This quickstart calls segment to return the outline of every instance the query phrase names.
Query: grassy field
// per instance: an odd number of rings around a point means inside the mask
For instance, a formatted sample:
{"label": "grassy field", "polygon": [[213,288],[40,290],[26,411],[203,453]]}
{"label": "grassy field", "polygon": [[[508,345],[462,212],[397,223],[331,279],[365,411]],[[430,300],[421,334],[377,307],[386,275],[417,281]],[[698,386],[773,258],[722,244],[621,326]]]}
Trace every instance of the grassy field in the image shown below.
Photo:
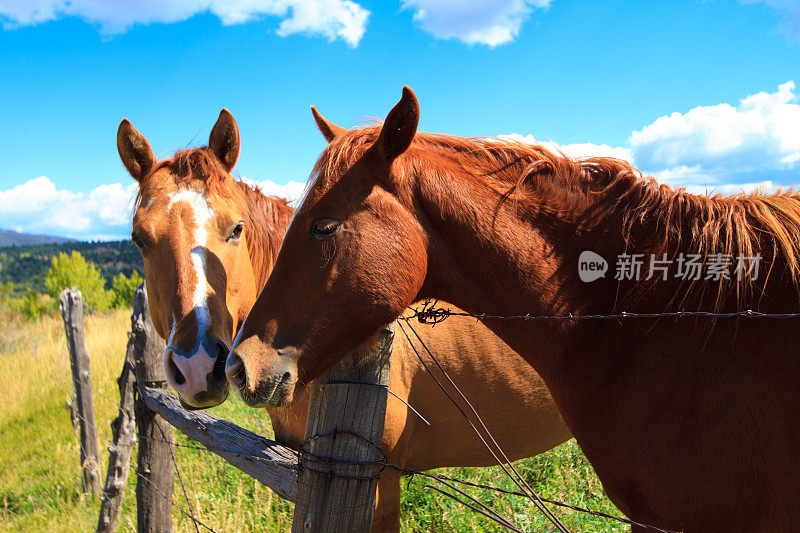
{"label": "grassy field", "polygon": [[[94,531],[99,503],[82,495],[78,445],[65,404],[71,395],[70,369],[60,317],[46,317],[35,323],[25,322],[15,315],[0,314],[0,496],[0,531]],[[217,532],[285,531],[290,529],[293,506],[209,452],[177,447],[175,452],[191,506],[196,516]],[[604,496],[599,480],[573,440],[545,454],[516,464],[540,495],[606,512],[620,514]],[[110,437],[109,422],[115,417],[118,394],[115,381],[123,361],[130,311],[120,310],[88,318],[86,328],[87,347],[91,357],[97,421],[100,431],[102,473],[103,477],[108,454],[105,445]],[[407,531],[500,531],[499,526],[424,486],[426,480],[417,477],[404,483],[402,530]],[[549,531],[547,524],[530,503],[521,498],[500,496],[475,490],[469,492],[526,531]],[[272,435],[267,414],[246,407],[234,398],[211,411],[249,429],[268,436]],[[616,522],[556,509],[557,514],[572,531],[627,531]],[[449,475],[513,489],[499,468],[472,469],[454,468],[437,471]],[[122,515],[135,525],[135,473],[131,472]],[[176,509],[172,517],[177,531],[194,531],[193,524]],[[177,483],[174,498],[183,508],[189,507]],[[190,444],[181,434],[177,442]],[[130,530],[123,522],[120,531]]]}

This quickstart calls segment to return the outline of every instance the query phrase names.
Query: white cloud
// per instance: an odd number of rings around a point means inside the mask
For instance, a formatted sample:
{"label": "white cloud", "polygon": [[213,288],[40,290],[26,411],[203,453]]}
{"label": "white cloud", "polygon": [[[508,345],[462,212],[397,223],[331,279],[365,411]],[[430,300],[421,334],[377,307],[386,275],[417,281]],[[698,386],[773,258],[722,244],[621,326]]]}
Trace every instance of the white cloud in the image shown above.
{"label": "white cloud", "polygon": [[[780,85],[774,93],[761,92],[742,99],[737,106],[726,104],[697,107],[685,113],[676,112],[659,118],[640,130],[632,132],[626,147],[617,147],[587,143],[562,145],[549,141],[540,143],[549,149],[560,151],[573,157],[608,156],[627,160],[647,174],[673,186],[682,186],[695,193],[716,192],[726,194],[757,189],[774,190],[782,185],[800,182],[800,105],[795,94],[795,82],[789,81]],[[499,137],[530,143],[537,143],[533,135],[522,135],[517,133]]]}
{"label": "white cloud", "polygon": [[800,106],[796,102],[794,81],[789,81],[780,85],[775,93],[760,92],[742,99],[738,106],[723,104],[697,107],[685,113],[676,112],[659,118],[639,131],[634,131],[628,142],[638,165],[654,174],[674,172],[681,167],[684,175],[701,176],[713,183],[728,181],[744,182],[754,180],[786,178],[800,170]]}
{"label": "white cloud", "polygon": [[321,35],[332,41],[340,37],[352,47],[357,46],[365,31],[367,19],[370,12],[351,0],[112,0],[0,0],[0,20],[6,28],[31,25],[58,19],[67,16],[75,16],[91,23],[99,24],[103,33],[110,34],[122,33],[134,24],[169,23],[182,21],[200,13],[213,13],[226,25],[240,24],[265,16],[272,16],[282,19],[277,31],[278,35],[285,36],[297,34]]}
{"label": "white cloud", "polygon": [[517,37],[522,25],[528,18],[533,8],[547,9],[552,0],[401,0],[402,8],[414,10],[413,18],[423,29],[438,38],[449,39],[456,39],[468,44],[481,44],[493,47],[511,42]]}
{"label": "white cloud", "polygon": [[258,181],[252,180],[243,176],[241,180],[252,185],[257,185],[265,195],[278,196],[286,199],[292,202],[298,200],[303,194],[306,184],[294,181],[290,181],[285,184],[279,184],[270,180]]}
{"label": "white cloud", "polygon": [[[105,240],[126,239],[130,235],[133,201],[139,186],[134,182],[125,185],[118,183],[101,185],[87,193],[60,189],[46,176],[40,176],[7,190],[0,190],[0,228],[23,232],[63,236],[85,240]],[[291,181],[285,184],[278,184],[270,180],[257,182],[243,178],[247,182],[259,186],[264,194],[283,197],[291,201],[299,199],[305,187],[305,183]]]}
{"label": "white cloud", "polygon": [[122,239],[129,236],[132,202],[138,186],[134,183],[124,186],[119,183],[102,185],[87,193],[58,189],[50,179],[44,176],[40,176],[8,190],[0,191],[0,227],[28,233],[38,233],[59,235],[82,239]]}
{"label": "white cloud", "polygon": [[[629,161],[645,172],[673,186],[685,186],[690,192],[727,194],[758,189],[772,190],[800,181],[800,106],[797,102],[794,82],[788,80],[773,93],[761,92],[742,99],[736,107],[726,104],[697,107],[685,113],[676,112],[659,118],[631,134],[627,146],[585,143],[559,145],[550,140],[541,144],[576,158],[592,156],[611,156]],[[0,191],[0,227],[33,233],[46,233],[86,239],[126,238],[129,234],[132,199],[137,189],[136,183],[102,185],[87,193],[58,189],[49,178],[41,176],[8,190]],[[265,194],[278,195],[294,201],[302,196],[306,184],[300,182],[276,183],[270,180],[258,181],[241,178],[261,187]],[[499,138],[530,143],[537,143],[533,135],[512,133]]]}
{"label": "white cloud", "polygon": [[524,135],[516,133],[504,135],[499,135],[498,138],[531,144],[539,144],[556,153],[561,152],[573,158],[596,157],[612,157],[634,163],[633,155],[630,149],[623,147],[614,147],[606,144],[578,143],[562,145],[551,141],[538,142],[532,134]]}
{"label": "white cloud", "polygon": [[704,195],[713,195],[717,194],[726,195],[730,195],[740,193],[745,193],[760,192],[773,193],[783,189],[787,189],[787,187],[783,187],[769,180],[757,182],[735,183],[709,185],[676,183],[671,185],[678,187],[684,187],[689,193]]}
{"label": "white cloud", "polygon": [[658,172],[648,173],[657,177],[660,182],[665,183],[673,187],[684,187],[688,192],[696,194],[722,194],[726,195],[742,192],[748,193],[758,191],[774,192],[782,188],[788,188],[770,180],[735,182],[730,182],[712,177],[702,171],[699,167],[678,166]]}
{"label": "white cloud", "polygon": [[753,3],[762,3],[769,6],[783,16],[783,26],[790,39],[796,41],[800,41],[800,2],[797,0],[741,0],[744,4]]}

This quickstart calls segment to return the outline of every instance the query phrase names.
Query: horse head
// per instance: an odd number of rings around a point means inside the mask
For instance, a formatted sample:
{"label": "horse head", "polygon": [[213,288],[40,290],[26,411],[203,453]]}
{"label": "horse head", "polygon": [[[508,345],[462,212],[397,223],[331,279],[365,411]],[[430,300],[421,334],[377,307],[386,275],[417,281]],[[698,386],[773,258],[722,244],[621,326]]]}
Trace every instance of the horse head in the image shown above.
{"label": "horse head", "polygon": [[229,390],[224,370],[233,334],[249,310],[259,287],[248,252],[248,243],[254,228],[248,225],[249,219],[239,183],[230,174],[239,156],[240,144],[238,128],[230,112],[223,109],[210,135],[208,146],[179,151],[171,158],[158,162],[148,141],[126,119],[120,124],[117,137],[118,150],[123,163],[139,186],[131,237],[143,256],[145,281],[153,323],[157,331],[167,342],[164,358],[166,378],[188,408],[205,408],[219,404],[226,399]]}

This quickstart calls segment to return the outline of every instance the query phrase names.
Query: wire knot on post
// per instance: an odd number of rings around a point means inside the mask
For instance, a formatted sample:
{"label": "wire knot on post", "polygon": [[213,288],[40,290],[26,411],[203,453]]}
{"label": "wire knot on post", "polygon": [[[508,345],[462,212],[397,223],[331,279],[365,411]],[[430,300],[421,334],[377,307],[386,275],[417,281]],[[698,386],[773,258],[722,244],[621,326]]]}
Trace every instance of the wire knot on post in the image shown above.
{"label": "wire knot on post", "polygon": [[[300,458],[298,465],[298,470],[304,469],[333,478],[364,480],[377,480],[388,463],[382,449],[367,438],[352,431],[333,430],[328,432],[311,436],[300,442],[298,454]],[[306,449],[310,443],[323,439],[334,439],[340,436],[350,437],[365,447],[370,448],[379,455],[375,460],[351,460],[317,454]],[[346,465],[357,467],[361,466],[372,467],[379,467],[374,474],[368,475],[345,474],[308,466],[310,464]]]}

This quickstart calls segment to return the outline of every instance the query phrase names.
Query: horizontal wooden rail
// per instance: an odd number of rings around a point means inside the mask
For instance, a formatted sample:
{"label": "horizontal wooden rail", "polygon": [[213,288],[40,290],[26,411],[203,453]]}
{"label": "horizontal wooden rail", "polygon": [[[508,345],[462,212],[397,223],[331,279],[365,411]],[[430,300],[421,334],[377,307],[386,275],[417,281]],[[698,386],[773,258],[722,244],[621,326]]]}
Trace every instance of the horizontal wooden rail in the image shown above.
{"label": "horizontal wooden rail", "polygon": [[203,411],[187,411],[182,408],[176,396],[163,390],[144,387],[140,389],[148,407],[190,438],[257,480],[285,499],[294,502],[296,498],[298,476],[297,471],[298,459],[295,451],[240,427],[230,422]]}

